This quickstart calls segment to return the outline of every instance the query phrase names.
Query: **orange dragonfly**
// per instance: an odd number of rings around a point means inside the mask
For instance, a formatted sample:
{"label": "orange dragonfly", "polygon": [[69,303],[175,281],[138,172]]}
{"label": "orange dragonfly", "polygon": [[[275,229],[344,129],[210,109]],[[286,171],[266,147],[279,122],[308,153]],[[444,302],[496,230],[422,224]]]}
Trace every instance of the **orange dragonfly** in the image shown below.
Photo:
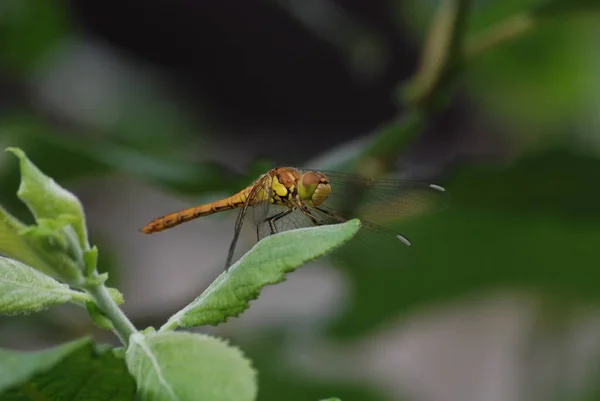
{"label": "orange dragonfly", "polygon": [[235,249],[248,208],[252,205],[254,222],[258,240],[275,233],[296,228],[345,222],[353,218],[360,218],[362,230],[396,239],[409,246],[410,242],[404,235],[378,225],[392,219],[442,208],[448,205],[448,193],[440,186],[426,183],[388,179],[377,180],[333,172],[303,170],[289,167],[272,168],[254,182],[234,195],[220,200],[175,212],[156,218],[144,226],[140,231],[149,234],[165,230],[197,218],[232,209],[240,208],[226,263],[226,269],[231,265]]}

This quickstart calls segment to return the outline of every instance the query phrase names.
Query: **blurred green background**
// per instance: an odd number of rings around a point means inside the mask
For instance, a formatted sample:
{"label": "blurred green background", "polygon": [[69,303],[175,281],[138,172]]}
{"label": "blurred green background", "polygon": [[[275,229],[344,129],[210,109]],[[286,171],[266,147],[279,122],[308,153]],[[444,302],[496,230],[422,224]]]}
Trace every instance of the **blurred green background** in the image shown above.
{"label": "blurred green background", "polygon": [[[438,88],[439,107],[427,110],[425,126],[411,132],[402,147],[389,144],[395,160],[389,171],[399,177],[436,182],[452,193],[452,207],[441,213],[420,216],[398,223],[396,228],[409,237],[415,246],[400,251],[352,246],[340,250],[338,261],[320,260],[290,275],[284,284],[267,288],[246,314],[223,325],[201,330],[228,338],[245,350],[259,371],[260,400],[315,400],[335,395],[345,401],[372,400],[600,400],[600,269],[600,73],[600,18],[597,1],[481,1],[457,2],[465,6],[464,46],[507,20],[520,27],[534,14],[544,19],[516,37],[465,61],[449,86]],[[81,198],[87,214],[91,240],[99,246],[101,269],[111,273],[110,284],[125,292],[125,309],[138,328],[158,325],[197,295],[220,271],[233,229],[235,213],[200,220],[147,238],[136,230],[152,218],[238,190],[274,164],[305,166],[334,165],[366,149],[366,138],[382,137],[416,110],[399,95],[422,64],[420,60],[440,1],[262,0],[233,2],[77,0],[3,0],[0,4],[0,147],[20,146],[39,167]],[[115,342],[111,335],[95,329],[83,311],[66,306],[36,315],[0,319],[0,348],[37,349],[91,333],[99,342]],[[33,220],[16,198],[18,173],[16,160],[3,152],[0,156],[0,204],[27,222]],[[242,240],[250,247],[254,238],[250,231]]]}

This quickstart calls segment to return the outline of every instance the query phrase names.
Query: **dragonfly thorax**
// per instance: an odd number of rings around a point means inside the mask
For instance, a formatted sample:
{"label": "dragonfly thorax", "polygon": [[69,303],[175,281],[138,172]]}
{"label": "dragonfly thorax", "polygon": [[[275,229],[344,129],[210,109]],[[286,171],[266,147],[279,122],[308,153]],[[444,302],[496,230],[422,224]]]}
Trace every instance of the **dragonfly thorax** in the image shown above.
{"label": "dragonfly thorax", "polygon": [[271,192],[270,203],[289,206],[301,206],[302,203],[312,207],[318,206],[327,200],[331,192],[331,187],[328,179],[324,174],[317,172],[310,172],[302,173],[298,170],[290,168],[278,168],[272,176],[271,181]]}

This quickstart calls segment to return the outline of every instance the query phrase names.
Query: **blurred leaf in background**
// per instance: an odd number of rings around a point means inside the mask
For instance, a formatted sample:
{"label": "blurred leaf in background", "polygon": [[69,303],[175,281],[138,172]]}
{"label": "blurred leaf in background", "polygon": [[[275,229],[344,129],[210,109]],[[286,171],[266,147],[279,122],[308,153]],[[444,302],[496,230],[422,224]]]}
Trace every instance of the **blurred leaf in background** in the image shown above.
{"label": "blurred leaf in background", "polygon": [[595,300],[600,296],[594,277],[599,277],[596,267],[596,245],[600,240],[599,220],[600,188],[589,185],[600,168],[600,160],[559,151],[523,159],[509,167],[495,166],[460,169],[447,187],[453,195],[452,207],[448,211],[399,224],[396,228],[410,237],[414,244],[399,257],[392,257],[392,251],[370,252],[358,246],[348,250],[347,271],[354,285],[352,306],[334,327],[334,333],[343,337],[362,335],[376,328],[389,319],[424,306],[475,293],[510,287],[566,299]]}
{"label": "blurred leaf in background", "polygon": [[0,10],[0,46],[3,50],[0,60],[0,67],[8,69],[12,72],[24,76],[35,71],[33,70],[43,58],[49,55],[58,44],[67,36],[70,29],[68,23],[66,10],[62,1],[52,2],[46,2],[42,0],[31,0],[26,3],[18,0],[7,0],[2,3]]}
{"label": "blurred leaf in background", "polygon": [[[576,2],[551,0],[531,1],[508,0],[504,1],[478,1],[474,3],[468,28],[468,37],[471,41],[499,24],[514,22],[516,30],[520,20],[527,21],[531,19],[532,29],[512,40],[494,47],[467,64],[461,80],[472,103],[477,104],[476,113],[483,113],[510,138],[515,149],[553,147],[557,140],[573,146],[582,141],[589,143],[586,139],[589,130],[597,129],[594,116],[598,113],[595,106],[600,100],[600,81],[593,78],[600,67],[600,54],[597,50],[600,31],[598,23],[598,5],[593,2],[581,1],[579,7],[568,7],[569,3]],[[422,2],[399,2],[404,8],[402,23],[408,23],[417,37],[421,37],[438,1]],[[556,7],[556,11],[551,12],[553,3],[565,3],[565,8]]]}

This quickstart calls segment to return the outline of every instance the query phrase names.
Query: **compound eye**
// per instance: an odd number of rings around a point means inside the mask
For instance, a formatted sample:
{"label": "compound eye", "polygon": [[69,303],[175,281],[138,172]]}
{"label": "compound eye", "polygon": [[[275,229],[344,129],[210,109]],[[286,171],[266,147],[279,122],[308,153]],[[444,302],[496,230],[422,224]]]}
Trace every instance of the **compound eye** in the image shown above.
{"label": "compound eye", "polygon": [[331,188],[330,184],[329,184],[322,183],[318,184],[312,196],[311,195],[311,200],[314,206],[317,206],[321,204],[326,201],[331,193]]}
{"label": "compound eye", "polygon": [[314,172],[307,172],[309,173],[305,173],[302,177],[302,185],[308,188],[311,187],[316,187],[316,185],[320,183],[320,175]]}

